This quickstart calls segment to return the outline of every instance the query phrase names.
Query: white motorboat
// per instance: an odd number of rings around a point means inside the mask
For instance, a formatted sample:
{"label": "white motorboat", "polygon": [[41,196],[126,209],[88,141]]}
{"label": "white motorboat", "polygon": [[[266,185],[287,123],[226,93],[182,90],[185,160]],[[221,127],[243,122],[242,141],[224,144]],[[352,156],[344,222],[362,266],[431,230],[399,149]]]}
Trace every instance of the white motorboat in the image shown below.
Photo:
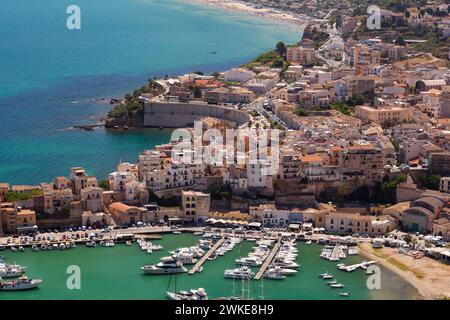
{"label": "white motorboat", "polygon": [[332,279],[333,277],[332,275],[327,272],[323,273],[318,276],[323,279]]}
{"label": "white motorboat", "polygon": [[10,249],[11,251],[16,252],[17,252],[17,248],[13,246],[11,246]]}
{"label": "white motorboat", "polygon": [[341,296],[348,297],[350,294],[347,292],[340,292],[339,295]]}
{"label": "white motorboat", "polygon": [[41,282],[43,281],[39,279],[33,280],[25,276],[23,276],[13,281],[0,281],[0,290],[5,291],[12,291],[27,290],[37,288]]}
{"label": "white motorboat", "polygon": [[269,271],[265,273],[265,277],[268,279],[275,280],[281,280],[286,278],[286,276],[280,273],[276,272],[271,272]]}
{"label": "white motorboat", "polygon": [[0,268],[0,278],[9,278],[21,276],[26,270],[26,267],[23,267],[19,265],[2,265]]}
{"label": "white motorboat", "polygon": [[312,242],[313,241],[309,240],[305,243],[308,245],[312,244]]}
{"label": "white motorboat", "polygon": [[19,246],[18,249],[21,253],[22,252],[24,251],[24,247],[23,246]]}
{"label": "white motorboat", "polygon": [[337,283],[329,285],[333,288],[342,288],[346,287],[342,284],[340,283]]}
{"label": "white motorboat", "polygon": [[159,263],[155,265],[148,265],[141,267],[141,270],[146,274],[152,275],[171,274],[185,273],[187,270],[183,265],[183,264],[177,261],[173,260],[171,261],[162,261]]}
{"label": "white motorboat", "polygon": [[181,264],[189,265],[197,263],[198,260],[191,255],[179,254],[175,254],[177,255],[173,255],[173,258],[177,261],[183,263]]}
{"label": "white motorboat", "polygon": [[38,252],[39,248],[37,245],[33,245],[32,247],[32,251],[36,252],[37,250]]}
{"label": "white motorboat", "polygon": [[272,265],[286,268],[295,269],[299,268],[301,266],[298,263],[290,261],[274,261]]}
{"label": "white motorboat", "polygon": [[244,266],[257,267],[262,265],[263,261],[257,258],[251,257],[244,257],[234,260],[240,265]]}
{"label": "white motorboat", "polygon": [[66,245],[63,243],[62,242],[59,246],[60,251],[61,250],[65,250],[66,249]]}
{"label": "white motorboat", "polygon": [[272,272],[281,274],[282,275],[293,275],[297,273],[298,271],[291,269],[279,267],[273,267],[268,270],[269,274],[270,273]]}
{"label": "white motorboat", "polygon": [[40,249],[43,250],[47,250],[47,245],[45,244],[41,244]]}
{"label": "white motorboat", "polygon": [[208,300],[208,297],[206,292],[204,288],[201,288],[197,289],[192,289],[188,291],[170,292],[166,292],[167,296],[172,300],[178,300],[176,301],[187,300]]}
{"label": "white motorboat", "polygon": [[254,275],[254,274],[249,267],[244,266],[239,268],[233,269],[229,269],[225,270],[224,274],[225,278],[234,279],[242,279],[246,280],[251,279]]}

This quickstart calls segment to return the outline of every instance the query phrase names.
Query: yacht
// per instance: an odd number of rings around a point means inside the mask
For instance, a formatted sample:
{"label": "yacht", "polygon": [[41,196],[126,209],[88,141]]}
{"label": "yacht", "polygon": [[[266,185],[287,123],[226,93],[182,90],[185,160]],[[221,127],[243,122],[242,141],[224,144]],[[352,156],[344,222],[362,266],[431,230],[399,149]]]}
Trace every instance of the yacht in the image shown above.
{"label": "yacht", "polygon": [[254,274],[249,267],[244,266],[236,269],[229,269],[225,270],[224,274],[225,278],[234,279],[242,279],[247,280],[251,279],[254,275]]}
{"label": "yacht", "polygon": [[183,265],[183,264],[179,262],[172,259],[172,261],[162,261],[155,265],[148,265],[141,267],[141,270],[146,274],[156,275],[161,274],[172,274],[183,273],[187,272],[187,270]]}
{"label": "yacht", "polygon": [[179,254],[177,254],[172,257],[176,260],[176,261],[186,265],[191,265],[197,263],[198,260],[191,255]]}
{"label": "yacht", "polygon": [[43,281],[39,279],[33,280],[25,276],[22,276],[16,280],[12,281],[0,281],[0,290],[3,291],[12,291],[27,290],[37,288],[41,282]]}
{"label": "yacht", "polygon": [[297,271],[295,270],[290,269],[286,268],[282,268],[282,267],[275,266],[275,267],[269,269],[268,272],[275,272],[284,275],[292,275],[297,273]]}
{"label": "yacht", "polygon": [[287,260],[283,261],[275,261],[273,264],[273,266],[276,266],[286,268],[295,268],[293,269],[299,268],[299,264],[298,263]]}
{"label": "yacht", "polygon": [[2,265],[0,268],[0,278],[8,278],[20,276],[26,271],[26,267],[25,267],[18,265]]}
{"label": "yacht", "polygon": [[170,292],[166,292],[167,296],[172,300],[179,300],[177,301],[184,300],[208,300],[208,297],[206,292],[204,288],[200,288],[196,289],[192,289],[188,291]]}
{"label": "yacht", "polygon": [[286,278],[286,276],[278,272],[272,271],[269,270],[269,271],[265,273],[265,277],[272,280],[280,280]]}
{"label": "yacht", "polygon": [[261,259],[254,257],[244,257],[234,260],[240,265],[245,266],[256,267],[261,266],[263,262],[262,261]]}

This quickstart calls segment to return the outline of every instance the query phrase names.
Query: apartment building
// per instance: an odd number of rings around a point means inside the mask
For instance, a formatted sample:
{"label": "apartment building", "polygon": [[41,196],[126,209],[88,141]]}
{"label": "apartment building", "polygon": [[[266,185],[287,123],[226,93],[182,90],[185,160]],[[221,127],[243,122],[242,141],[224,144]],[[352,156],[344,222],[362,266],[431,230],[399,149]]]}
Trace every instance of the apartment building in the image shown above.
{"label": "apartment building", "polygon": [[185,191],[183,190],[181,194],[182,206],[182,212],[185,221],[195,223],[207,220],[209,212],[210,206],[210,194],[206,194],[201,192],[191,191]]}

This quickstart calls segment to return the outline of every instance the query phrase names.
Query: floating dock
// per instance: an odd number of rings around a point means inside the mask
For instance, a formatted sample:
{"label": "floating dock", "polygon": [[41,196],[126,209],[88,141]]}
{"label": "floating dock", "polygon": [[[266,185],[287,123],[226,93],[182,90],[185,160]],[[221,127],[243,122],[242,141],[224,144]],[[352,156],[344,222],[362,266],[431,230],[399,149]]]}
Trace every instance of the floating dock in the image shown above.
{"label": "floating dock", "polygon": [[372,265],[376,263],[376,261],[364,261],[364,262],[357,264],[346,266],[342,266],[338,267],[339,269],[344,271],[351,272],[357,269],[357,268],[361,268],[363,269],[370,265]]}
{"label": "floating dock", "polygon": [[222,238],[218,240],[204,256],[200,259],[188,273],[189,274],[191,275],[195,273],[203,264],[211,255],[213,253],[221,246],[225,239],[225,237],[222,237]]}
{"label": "floating dock", "polygon": [[263,275],[265,271],[269,265],[272,261],[275,255],[279,250],[281,246],[281,241],[278,241],[273,248],[270,253],[267,257],[265,261],[256,275],[254,279],[257,280],[259,280]]}

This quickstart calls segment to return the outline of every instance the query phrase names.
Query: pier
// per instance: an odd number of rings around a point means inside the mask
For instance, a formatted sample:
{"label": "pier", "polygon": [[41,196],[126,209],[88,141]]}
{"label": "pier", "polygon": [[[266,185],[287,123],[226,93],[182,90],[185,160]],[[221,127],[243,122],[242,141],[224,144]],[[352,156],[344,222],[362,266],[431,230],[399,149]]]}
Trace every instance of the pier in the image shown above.
{"label": "pier", "polygon": [[254,279],[257,280],[259,280],[263,275],[265,271],[273,259],[275,255],[278,251],[281,246],[281,241],[278,241],[273,248],[263,264],[260,269],[256,275]]}
{"label": "pier", "polygon": [[375,261],[364,261],[364,262],[352,265],[346,266],[340,266],[339,269],[344,271],[351,272],[357,269],[357,268],[361,268],[363,269],[370,265],[374,264],[377,262]]}
{"label": "pier", "polygon": [[340,247],[339,245],[335,245],[332,251],[330,256],[328,258],[329,260],[334,261],[339,260],[339,253]]}
{"label": "pier", "polygon": [[218,240],[204,256],[200,259],[188,273],[189,274],[191,275],[195,273],[203,264],[211,255],[213,253],[221,246],[225,239],[225,237],[222,237],[222,238]]}

